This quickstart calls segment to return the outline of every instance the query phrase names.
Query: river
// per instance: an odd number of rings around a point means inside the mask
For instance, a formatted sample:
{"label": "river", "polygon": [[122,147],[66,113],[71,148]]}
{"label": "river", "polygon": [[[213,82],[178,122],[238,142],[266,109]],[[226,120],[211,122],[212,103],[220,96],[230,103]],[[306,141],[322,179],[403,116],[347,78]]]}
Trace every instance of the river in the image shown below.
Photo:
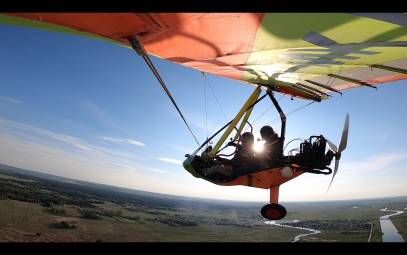
{"label": "river", "polygon": [[[390,210],[386,209],[381,209],[381,211],[385,211],[394,212],[394,213],[388,215],[382,216],[379,218],[383,235],[382,236],[382,242],[405,242],[402,236],[398,232],[398,231],[389,218],[389,217],[400,214],[404,213],[404,211]],[[284,227],[295,228],[309,231],[312,233],[298,235],[293,238],[290,242],[295,242],[299,241],[303,237],[309,235],[317,234],[321,233],[321,231],[313,229],[308,228],[296,227],[285,225],[280,224],[275,221],[265,221],[266,224],[270,225],[274,225]],[[279,222],[289,223],[287,222],[297,222],[300,220],[284,220]],[[370,242],[372,231],[371,232],[368,242]],[[372,229],[373,231],[373,224]]]}
{"label": "river", "polygon": [[400,214],[404,213],[404,211],[390,210],[389,211],[386,207],[385,209],[381,209],[381,211],[383,211],[396,212],[388,215],[382,216],[379,218],[382,232],[383,233],[382,238],[383,242],[405,242],[403,238],[398,232],[398,231],[389,218],[389,217]]}
{"label": "river", "polygon": [[[274,225],[284,227],[293,228],[310,231],[312,233],[302,234],[298,235],[293,238],[292,239],[290,242],[296,242],[300,240],[301,238],[301,237],[309,235],[317,234],[321,233],[321,231],[313,229],[307,228],[297,227],[286,225],[284,225],[276,223],[276,221],[266,221],[265,223],[270,225]],[[298,222],[298,220],[292,220],[290,221],[288,220],[283,221],[286,223],[293,222]]]}

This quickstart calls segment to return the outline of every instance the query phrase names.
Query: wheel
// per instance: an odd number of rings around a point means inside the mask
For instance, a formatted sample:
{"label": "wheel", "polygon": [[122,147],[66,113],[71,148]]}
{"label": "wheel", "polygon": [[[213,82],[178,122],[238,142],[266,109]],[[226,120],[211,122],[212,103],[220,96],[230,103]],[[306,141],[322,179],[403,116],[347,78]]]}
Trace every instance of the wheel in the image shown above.
{"label": "wheel", "polygon": [[261,213],[264,218],[271,220],[279,220],[285,217],[287,213],[286,209],[281,205],[274,203],[273,203],[265,205],[261,210]]}

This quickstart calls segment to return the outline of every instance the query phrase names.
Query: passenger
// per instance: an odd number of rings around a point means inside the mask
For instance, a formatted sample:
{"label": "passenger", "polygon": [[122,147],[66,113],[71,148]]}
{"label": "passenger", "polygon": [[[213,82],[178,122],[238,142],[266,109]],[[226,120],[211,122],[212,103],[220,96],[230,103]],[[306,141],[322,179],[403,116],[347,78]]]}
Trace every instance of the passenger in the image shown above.
{"label": "passenger", "polygon": [[275,133],[272,127],[268,125],[265,125],[267,126],[263,126],[260,130],[260,132],[262,139],[266,141],[263,145],[263,151],[260,153],[256,154],[256,156],[260,162],[259,161],[260,166],[259,167],[265,170],[266,169],[270,169],[278,165],[278,161],[282,155],[281,146],[281,140],[277,133]]}

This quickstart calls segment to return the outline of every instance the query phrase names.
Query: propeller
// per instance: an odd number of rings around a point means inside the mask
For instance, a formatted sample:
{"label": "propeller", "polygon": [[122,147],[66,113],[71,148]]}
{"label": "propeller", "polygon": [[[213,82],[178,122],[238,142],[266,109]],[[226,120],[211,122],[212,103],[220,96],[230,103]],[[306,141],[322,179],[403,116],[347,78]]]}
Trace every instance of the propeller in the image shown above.
{"label": "propeller", "polygon": [[330,183],[328,188],[327,191],[328,192],[331,185],[336,174],[338,170],[340,157],[341,157],[341,152],[346,148],[347,144],[348,133],[349,127],[349,114],[347,113],[343,130],[338,149],[333,143],[328,140],[327,139],[327,143],[330,148],[334,153],[335,160],[335,164],[334,169],[333,176]]}

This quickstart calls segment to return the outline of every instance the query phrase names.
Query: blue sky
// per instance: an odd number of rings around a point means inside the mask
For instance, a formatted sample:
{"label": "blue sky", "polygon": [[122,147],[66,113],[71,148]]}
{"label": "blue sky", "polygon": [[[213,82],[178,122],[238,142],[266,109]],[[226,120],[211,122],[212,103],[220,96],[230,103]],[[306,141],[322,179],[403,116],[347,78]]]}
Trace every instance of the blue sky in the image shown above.
{"label": "blue sky", "polygon": [[[70,178],[159,193],[196,197],[269,202],[269,190],[239,186],[219,186],[194,177],[181,166],[185,153],[191,153],[199,146],[144,60],[131,49],[104,41],[66,34],[0,24],[0,60],[0,163],[36,171]],[[275,96],[287,116],[286,143],[297,138],[307,139],[312,135],[323,135],[338,146],[347,112],[350,116],[350,126],[347,148],[342,154],[339,170],[328,193],[325,193],[333,175],[304,174],[280,186],[280,203],[287,201],[315,201],[368,198],[407,195],[407,173],[405,165],[407,161],[406,135],[407,81],[398,81],[377,85],[377,90],[368,87],[364,87],[342,91],[342,96],[331,92],[332,98],[319,103],[314,103],[276,93]],[[248,84],[208,74],[204,78],[201,72],[150,56],[194,134],[200,143],[235,116],[254,88]],[[259,137],[258,130],[265,124],[271,124],[276,131],[280,131],[279,115],[267,97],[256,107],[249,120],[253,124],[255,137]],[[291,142],[285,152],[300,145],[298,141]]]}

